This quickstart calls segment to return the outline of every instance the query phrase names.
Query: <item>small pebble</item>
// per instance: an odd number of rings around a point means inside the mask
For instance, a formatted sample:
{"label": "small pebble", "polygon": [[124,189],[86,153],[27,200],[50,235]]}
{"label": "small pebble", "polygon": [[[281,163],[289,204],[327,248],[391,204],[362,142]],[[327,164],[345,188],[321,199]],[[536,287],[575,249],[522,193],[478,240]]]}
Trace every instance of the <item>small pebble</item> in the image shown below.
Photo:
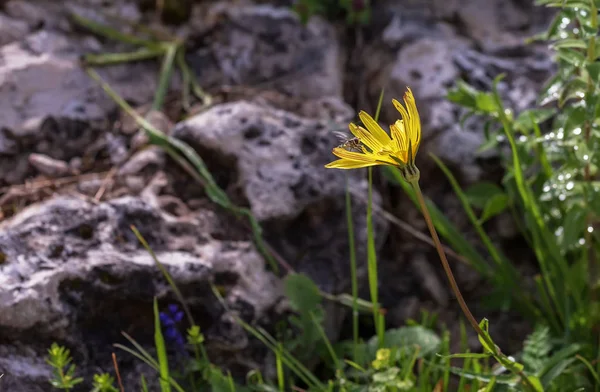
{"label": "small pebble", "polygon": [[70,171],[69,165],[65,162],[61,160],[55,159],[43,154],[33,153],[29,155],[29,163],[37,169],[41,173],[47,176],[54,178],[61,177],[67,175]]}

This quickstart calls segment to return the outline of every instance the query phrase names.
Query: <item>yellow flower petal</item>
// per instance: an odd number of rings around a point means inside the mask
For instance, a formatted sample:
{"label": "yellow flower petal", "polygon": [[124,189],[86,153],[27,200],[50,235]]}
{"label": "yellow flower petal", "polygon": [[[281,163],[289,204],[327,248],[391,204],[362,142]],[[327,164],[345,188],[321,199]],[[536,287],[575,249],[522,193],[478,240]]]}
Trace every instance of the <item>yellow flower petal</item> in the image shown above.
{"label": "yellow flower petal", "polygon": [[360,119],[368,130],[372,135],[382,146],[386,146],[390,144],[391,140],[389,136],[369,114],[363,111],[362,110],[359,114]]}
{"label": "yellow flower petal", "polygon": [[351,132],[355,137],[359,138],[361,142],[371,149],[371,151],[378,151],[382,149],[383,145],[369,132],[365,129],[350,122],[349,127]]}
{"label": "yellow flower petal", "polygon": [[407,150],[408,146],[406,132],[404,125],[402,120],[397,120],[396,123],[390,126],[392,137],[396,142],[399,150]]}
{"label": "yellow flower petal", "polygon": [[416,105],[414,97],[410,88],[407,88],[407,91],[404,96],[404,101],[410,116],[410,126],[408,129],[409,133],[409,137],[412,143],[413,157],[416,156],[420,143],[421,139],[421,130],[420,117]]}
{"label": "yellow flower petal", "polygon": [[376,162],[369,162],[355,161],[344,159],[340,159],[330,163],[324,166],[327,168],[348,169],[353,169],[366,167],[380,165]]}

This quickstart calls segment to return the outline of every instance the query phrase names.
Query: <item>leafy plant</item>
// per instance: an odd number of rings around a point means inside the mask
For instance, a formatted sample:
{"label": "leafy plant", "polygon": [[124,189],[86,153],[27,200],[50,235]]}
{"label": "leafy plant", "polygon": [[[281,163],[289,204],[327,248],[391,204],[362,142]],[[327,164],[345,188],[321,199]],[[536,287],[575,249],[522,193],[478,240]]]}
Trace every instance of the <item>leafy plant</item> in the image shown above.
{"label": "leafy plant", "polygon": [[72,362],[72,359],[70,354],[70,350],[55,343],[53,343],[48,351],[47,363],[53,368],[53,377],[50,382],[54,388],[61,389],[68,391],[72,390],[75,386],[83,381],[83,379],[74,376],[76,367]]}

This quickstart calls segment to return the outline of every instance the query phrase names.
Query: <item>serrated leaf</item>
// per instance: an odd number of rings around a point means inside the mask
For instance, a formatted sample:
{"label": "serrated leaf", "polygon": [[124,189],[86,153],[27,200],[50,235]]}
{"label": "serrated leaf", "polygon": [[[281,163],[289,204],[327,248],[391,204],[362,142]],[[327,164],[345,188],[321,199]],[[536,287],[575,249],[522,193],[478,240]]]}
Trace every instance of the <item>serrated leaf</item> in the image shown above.
{"label": "serrated leaf", "polygon": [[320,291],[314,282],[310,278],[303,274],[292,273],[292,274],[287,275],[284,281],[284,291],[293,309],[301,313],[307,313],[315,310],[321,301],[321,296]]}

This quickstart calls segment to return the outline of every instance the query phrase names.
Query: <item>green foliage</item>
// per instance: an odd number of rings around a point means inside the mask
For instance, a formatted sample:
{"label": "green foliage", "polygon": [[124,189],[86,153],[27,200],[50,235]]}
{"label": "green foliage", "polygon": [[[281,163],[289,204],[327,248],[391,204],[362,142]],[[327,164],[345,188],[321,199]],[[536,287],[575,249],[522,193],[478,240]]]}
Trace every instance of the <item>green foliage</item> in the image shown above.
{"label": "green foliage", "polygon": [[532,334],[525,340],[523,350],[522,359],[526,369],[536,372],[541,370],[545,361],[547,360],[552,349],[550,330],[546,325],[538,325]]}
{"label": "green foliage", "polygon": [[53,343],[48,351],[48,355],[46,362],[53,368],[53,377],[50,381],[51,385],[55,388],[69,391],[74,388],[77,384],[81,383],[84,379],[80,378],[74,377],[76,365],[72,364],[72,359],[70,355],[70,350],[55,343]]}
{"label": "green foliage", "polygon": [[[527,370],[537,372],[543,386],[555,390],[568,379],[570,390],[583,385],[580,380],[590,368],[582,364],[575,365],[574,351],[548,369],[548,356],[553,348],[550,342],[559,339],[558,352],[585,346],[588,363],[598,358],[598,337],[592,333],[600,324],[598,297],[598,260],[595,255],[600,248],[595,228],[600,213],[600,183],[594,179],[598,172],[600,136],[598,119],[600,94],[598,79],[600,73],[598,34],[598,4],[594,1],[539,1],[538,3],[559,8],[557,14],[547,32],[535,38],[551,42],[558,66],[557,74],[548,81],[540,95],[537,107],[526,110],[516,116],[506,108],[496,89],[498,78],[492,92],[479,91],[460,81],[448,95],[448,99],[466,108],[468,116],[482,116],[487,122],[485,149],[498,147],[500,143],[508,142],[511,154],[503,157],[506,171],[501,187],[477,184],[475,192],[467,191],[470,206],[482,210],[482,218],[508,208],[513,214],[538,261],[540,274],[536,279],[536,292],[527,293],[523,288],[516,293],[526,299],[534,310],[524,313],[534,320],[549,327],[539,327],[525,342],[523,358]],[[489,244],[488,251],[497,253]],[[502,264],[511,263],[503,257]]]}
{"label": "green foliage", "polygon": [[93,377],[93,387],[92,392],[120,392],[114,385],[114,378],[110,374],[106,373],[96,374]]}
{"label": "green foliage", "polygon": [[[448,100],[467,108],[461,122],[474,115],[483,118],[486,141],[479,151],[509,146],[509,155],[503,155],[505,174],[501,183],[482,182],[463,189],[451,171],[437,157],[432,157],[450,183],[486,251],[485,255],[471,244],[429,199],[425,201],[439,234],[495,287],[498,307],[518,310],[538,326],[524,342],[521,355],[511,356],[499,350],[489,334],[487,318],[479,324],[482,352],[470,352],[463,323],[461,353],[450,353],[450,336],[445,327],[438,327],[435,315],[423,313],[420,321],[409,321],[407,326],[385,330],[384,314],[378,302],[377,260],[371,211],[372,171],[369,167],[369,202],[367,206],[367,260],[356,260],[349,192],[346,199],[351,256],[352,295],[323,293],[307,276],[290,272],[285,278],[284,291],[294,312],[274,337],[261,327],[250,325],[229,309],[216,287],[212,290],[222,305],[251,336],[266,346],[274,356],[275,374],[269,379],[256,369],[247,374],[245,387],[227,371],[212,365],[204,347],[206,338],[194,321],[178,288],[136,228],[132,228],[155,261],[185,309],[189,324],[186,349],[190,354],[183,372],[172,371],[158,315],[158,301],[154,300],[155,357],[124,332],[130,346],[114,345],[154,368],[162,391],[190,392],[203,391],[286,391],[291,390],[365,392],[390,391],[446,391],[458,384],[457,391],[600,391],[600,358],[597,331],[600,326],[600,295],[596,255],[600,250],[597,226],[600,210],[600,183],[597,178],[600,161],[600,72],[597,11],[599,0],[538,0],[538,4],[557,8],[557,15],[547,31],[535,38],[550,42],[556,56],[557,73],[548,81],[538,99],[538,106],[516,114],[506,107],[496,89],[502,78],[497,78],[491,92],[480,91],[460,80],[448,94]],[[217,184],[201,158],[189,146],[162,133],[134,112],[93,70],[89,74],[100,82],[105,91],[147,131],[152,143],[162,147],[204,187],[210,200],[246,220],[258,247],[270,263],[274,261],[263,240],[259,224],[248,209],[236,206]],[[163,57],[163,67],[154,107],[161,108],[174,65],[180,67],[186,91],[195,87],[183,60],[183,47],[180,42],[168,43],[139,39],[76,17],[78,22],[98,34],[142,47],[124,56],[87,57],[88,64],[106,64],[144,58]],[[516,271],[515,262],[507,257],[485,232],[486,223],[503,213],[511,213],[538,262],[539,272],[531,285]],[[299,0],[294,7],[304,22],[316,13],[333,19],[343,15],[349,25],[369,23],[371,3],[367,0]],[[325,333],[323,300],[333,301],[353,308],[353,341],[332,344]],[[76,377],[69,351],[53,343],[47,360],[53,369],[52,386],[69,391],[84,380]],[[372,311],[376,334],[362,342],[358,329],[358,310]],[[357,263],[367,263],[371,304],[358,298]],[[115,392],[114,378],[107,373],[94,375],[92,386],[94,392]],[[386,168],[385,174],[399,184],[414,203],[419,204],[415,191],[395,168]],[[308,366],[317,360],[325,364],[316,375]],[[196,85],[198,100],[211,101]],[[142,391],[149,390],[142,376]]]}
{"label": "green foliage", "polygon": [[321,335],[319,327],[324,318],[324,313],[321,304],[322,297],[318,288],[314,282],[305,275],[292,273],[286,276],[284,283],[284,287],[285,293],[290,302],[291,307],[296,311],[296,315],[290,317],[289,322],[298,329],[299,334],[292,339],[286,342],[288,348],[292,351],[300,349],[297,354],[300,359],[313,355],[317,343],[321,341]]}

